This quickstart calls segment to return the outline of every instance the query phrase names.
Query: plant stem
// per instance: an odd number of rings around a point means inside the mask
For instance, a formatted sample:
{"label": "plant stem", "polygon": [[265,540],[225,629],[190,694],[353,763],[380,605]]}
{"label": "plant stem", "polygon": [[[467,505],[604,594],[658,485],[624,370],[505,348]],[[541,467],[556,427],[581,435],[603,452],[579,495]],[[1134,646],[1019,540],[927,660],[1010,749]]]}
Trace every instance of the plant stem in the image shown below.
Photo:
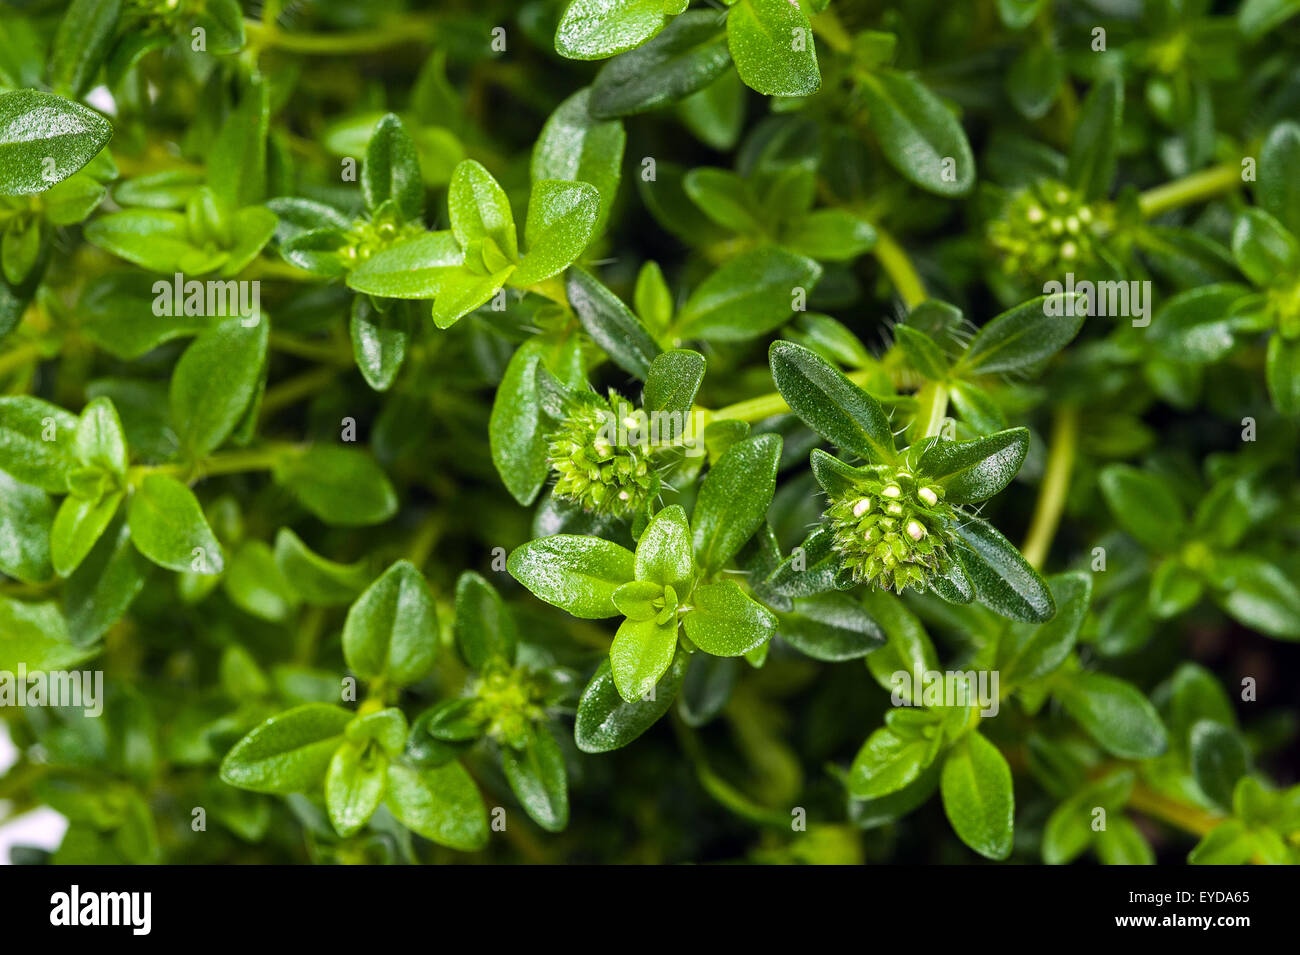
{"label": "plant stem", "polygon": [[[755,423],[776,415],[790,412],[789,406],[779,392],[773,392],[727,406],[715,411],[704,411],[707,420],[731,419]],[[869,370],[860,370],[848,373],[847,377],[857,385],[862,386],[868,381],[873,373]]]}
{"label": "plant stem", "polygon": [[18,345],[6,354],[0,356],[0,376],[13,370],[21,368],[39,359],[42,352],[40,344],[34,341]]}
{"label": "plant stem", "polygon": [[1144,217],[1151,218],[1169,210],[1211,198],[1228,191],[1241,183],[1241,169],[1231,164],[1223,164],[1202,170],[1182,178],[1145,191],[1138,196],[1139,209]]}
{"label": "plant stem", "polygon": [[283,408],[328,386],[339,372],[339,366],[325,366],[307,372],[268,389],[263,398],[260,411],[262,417],[268,416]]}
{"label": "plant stem", "polygon": [[940,435],[947,412],[950,393],[948,386],[941,382],[933,381],[926,384],[917,394],[918,408],[909,429],[913,443],[922,439]]}
{"label": "plant stem", "polygon": [[929,298],[923,282],[906,253],[890,233],[873,223],[877,235],[874,253],[881,266],[889,277],[906,306],[910,309]]}
{"label": "plant stem", "polygon": [[1055,412],[1049,455],[1031,523],[1022,552],[1028,562],[1035,568],[1041,568],[1046,559],[1064,508],[1075,458],[1078,428],[1078,410],[1071,406],[1063,406]]}
{"label": "plant stem", "polygon": [[350,350],[346,352],[329,344],[296,338],[283,333],[271,332],[269,338],[270,347],[281,352],[321,363],[339,365],[352,364],[353,358]]}
{"label": "plant stem", "polygon": [[1182,803],[1151,789],[1143,783],[1137,782],[1133,788],[1129,802],[1131,808],[1193,834],[1203,837],[1224,821],[1223,817],[1212,814],[1197,807]]}
{"label": "plant stem", "polygon": [[377,51],[399,44],[424,41],[434,21],[428,16],[411,15],[395,19],[385,27],[362,31],[333,34],[287,33],[251,20],[245,20],[245,30],[250,46],[256,50],[273,49],[308,55],[344,55]]}
{"label": "plant stem", "polygon": [[282,458],[296,450],[295,446],[288,444],[277,444],[255,449],[246,449],[212,456],[194,465],[176,464],[154,465],[141,465],[130,468],[127,482],[137,487],[146,475],[157,474],[179,478],[200,479],[206,477],[272,469]]}

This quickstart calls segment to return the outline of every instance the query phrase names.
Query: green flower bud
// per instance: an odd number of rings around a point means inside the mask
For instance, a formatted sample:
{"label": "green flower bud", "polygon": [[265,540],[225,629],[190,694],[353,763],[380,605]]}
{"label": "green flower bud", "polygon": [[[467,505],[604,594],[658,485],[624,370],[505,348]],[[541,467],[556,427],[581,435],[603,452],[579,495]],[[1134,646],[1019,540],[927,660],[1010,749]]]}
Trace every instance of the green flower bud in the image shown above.
{"label": "green flower bud", "polygon": [[548,460],[557,478],[553,493],[556,498],[574,503],[589,511],[618,516],[629,516],[644,508],[658,493],[660,481],[651,458],[654,449],[645,441],[632,405],[612,391],[607,406],[593,402],[576,406],[548,440]]}
{"label": "green flower bud", "polygon": [[[833,499],[825,513],[833,531],[832,548],[841,556],[841,567],[853,580],[900,592],[910,586],[923,592],[946,558],[956,516],[952,506],[943,501],[943,488],[933,485],[919,485],[914,475],[906,469],[877,464],[863,469],[867,474],[856,486]],[[874,507],[875,500],[884,502],[883,507]]]}

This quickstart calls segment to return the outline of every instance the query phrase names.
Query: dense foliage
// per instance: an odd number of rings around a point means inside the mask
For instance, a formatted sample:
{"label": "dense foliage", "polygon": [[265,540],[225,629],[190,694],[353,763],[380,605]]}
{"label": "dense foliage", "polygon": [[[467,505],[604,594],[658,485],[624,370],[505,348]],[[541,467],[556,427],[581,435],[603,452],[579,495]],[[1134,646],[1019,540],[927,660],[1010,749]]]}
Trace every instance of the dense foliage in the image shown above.
{"label": "dense foliage", "polygon": [[1300,3],[1290,0],[847,2],[840,0],[549,0],[416,3],[327,0],[8,0],[0,20],[0,675],[103,672],[103,714],[0,698],[19,759],[0,776],[0,820],[44,804],[70,821],[57,851],[17,850],[17,860],[65,862],[757,861],[1296,862],[1300,857],[1295,688],[1300,677],[1300,456]]}

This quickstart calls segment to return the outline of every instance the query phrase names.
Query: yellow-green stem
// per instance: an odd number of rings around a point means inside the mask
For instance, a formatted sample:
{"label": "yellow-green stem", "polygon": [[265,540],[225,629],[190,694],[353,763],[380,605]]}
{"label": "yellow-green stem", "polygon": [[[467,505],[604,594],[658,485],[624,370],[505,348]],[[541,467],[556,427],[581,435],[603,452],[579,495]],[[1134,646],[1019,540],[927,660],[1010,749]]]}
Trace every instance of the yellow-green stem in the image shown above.
{"label": "yellow-green stem", "polygon": [[904,304],[910,309],[927,299],[928,295],[923,282],[906,253],[891,234],[875,225],[877,235],[874,253],[881,266],[889,277]]}
{"label": "yellow-green stem", "polygon": [[1027,561],[1037,569],[1043,566],[1061,518],[1068,492],[1076,451],[1078,427],[1078,411],[1075,407],[1065,406],[1056,410],[1047,463],[1030,527],[1022,551]]}
{"label": "yellow-green stem", "polygon": [[1144,217],[1150,218],[1175,208],[1212,198],[1241,184],[1241,169],[1234,164],[1223,164],[1202,170],[1187,176],[1148,190],[1139,195],[1138,200],[1140,211]]}

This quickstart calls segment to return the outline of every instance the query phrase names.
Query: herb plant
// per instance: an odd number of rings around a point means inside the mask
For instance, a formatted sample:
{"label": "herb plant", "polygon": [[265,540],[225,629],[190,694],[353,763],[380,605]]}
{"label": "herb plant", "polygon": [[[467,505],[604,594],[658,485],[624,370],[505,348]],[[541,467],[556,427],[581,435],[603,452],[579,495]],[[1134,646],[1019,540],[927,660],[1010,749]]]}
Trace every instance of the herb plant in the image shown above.
{"label": "herb plant", "polygon": [[[0,7],[0,708],[18,757],[0,773],[0,821],[48,805],[69,821],[58,845],[14,850],[23,862],[921,861],[1300,862],[1295,683],[1300,676],[1300,244],[1299,5],[1289,0],[854,4],[837,0],[555,0],[455,2],[9,1]],[[103,712],[27,691],[33,678],[101,672]]]}

